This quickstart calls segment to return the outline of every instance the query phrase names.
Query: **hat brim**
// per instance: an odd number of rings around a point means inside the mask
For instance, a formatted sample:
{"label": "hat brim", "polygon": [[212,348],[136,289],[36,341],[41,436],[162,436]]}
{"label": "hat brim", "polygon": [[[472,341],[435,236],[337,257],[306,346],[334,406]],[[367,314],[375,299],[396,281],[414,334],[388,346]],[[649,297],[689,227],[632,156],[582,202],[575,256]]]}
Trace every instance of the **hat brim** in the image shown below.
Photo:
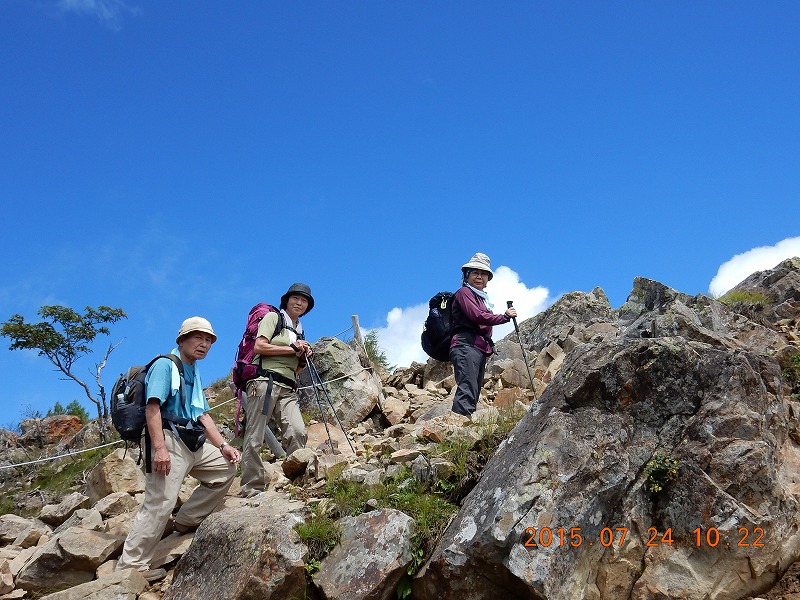
{"label": "hat brim", "polygon": [[180,339],[189,335],[195,332],[203,332],[208,334],[213,337],[213,342],[217,342],[217,335],[211,330],[207,328],[198,327],[181,334],[175,339],[178,344]]}
{"label": "hat brim", "polygon": [[462,271],[469,269],[470,270],[475,269],[485,271],[489,273],[489,280],[493,279],[493,271],[489,268],[487,268],[485,264],[475,263],[470,262],[462,266]]}
{"label": "hat brim", "polygon": [[287,303],[290,296],[295,295],[300,296],[306,298],[308,302],[308,306],[305,312],[301,316],[308,314],[314,307],[314,301],[313,297],[308,294],[304,292],[294,290],[286,293],[281,297],[281,301],[280,306],[285,309]]}

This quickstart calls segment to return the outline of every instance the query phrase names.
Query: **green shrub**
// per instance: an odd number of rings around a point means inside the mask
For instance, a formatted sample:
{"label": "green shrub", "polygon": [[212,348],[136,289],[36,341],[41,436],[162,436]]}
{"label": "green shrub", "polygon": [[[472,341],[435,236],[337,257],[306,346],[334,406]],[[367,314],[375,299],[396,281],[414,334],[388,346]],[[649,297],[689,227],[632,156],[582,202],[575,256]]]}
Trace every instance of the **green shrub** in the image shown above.
{"label": "green shrub", "polygon": [[481,472],[493,454],[513,429],[525,413],[524,408],[515,406],[499,409],[498,418],[478,424],[477,429],[480,437],[477,441],[468,435],[454,435],[437,445],[432,454],[450,461],[455,467],[453,475],[447,481],[438,481],[435,485],[438,491],[452,502],[459,503],[474,486]]}
{"label": "green shrub", "polygon": [[326,494],[334,501],[342,515],[354,516],[363,513],[368,500],[376,500],[378,508],[391,508],[401,511],[415,520],[415,531],[412,543],[412,555],[416,557],[414,568],[419,569],[425,556],[431,552],[451,517],[459,508],[441,495],[427,489],[426,485],[416,480],[406,467],[398,476],[388,479],[382,484],[369,489],[361,484],[344,480],[340,478],[330,478],[326,488]]}
{"label": "green shrub", "polygon": [[412,559],[406,576],[398,587],[398,598],[408,598],[410,593],[410,577],[416,573],[433,550],[450,520],[458,510],[458,503],[475,484],[480,473],[487,461],[525,413],[523,408],[514,407],[509,409],[501,409],[496,419],[477,426],[482,437],[478,440],[467,435],[454,435],[437,445],[430,454],[444,458],[455,465],[454,473],[449,480],[436,482],[432,487],[414,478],[409,467],[405,467],[398,475],[387,479],[379,485],[368,488],[360,483],[344,480],[341,475],[344,464],[329,473],[324,495],[332,499],[341,516],[356,516],[362,513],[370,500],[378,508],[392,508],[402,512],[414,519],[415,529],[412,540]]}
{"label": "green shrub", "polygon": [[387,373],[394,370],[394,366],[391,366],[385,352],[380,346],[376,330],[370,330],[366,335],[364,339],[365,350],[368,357],[377,370],[382,373]]}
{"label": "green shrub", "polygon": [[672,455],[661,451],[657,451],[646,465],[644,470],[647,480],[644,487],[652,494],[657,494],[665,490],[671,482],[677,478],[678,462]]}
{"label": "green shrub", "polygon": [[800,400],[800,353],[785,355],[779,360],[782,376],[791,389],[791,393],[793,398]]}
{"label": "green shrub", "polygon": [[64,407],[58,402],[50,409],[48,409],[46,416],[63,415],[69,415],[78,416],[80,419],[82,424],[86,424],[89,420],[89,416],[87,412],[77,400],[74,400],[65,407]]}
{"label": "green shrub", "polygon": [[719,302],[729,306],[736,304],[740,304],[758,307],[762,307],[772,303],[772,299],[768,296],[758,292],[734,290],[728,292],[719,298]]}
{"label": "green shrub", "polygon": [[300,538],[309,550],[309,558],[306,564],[306,570],[310,576],[318,571],[322,560],[339,542],[341,538],[341,531],[338,525],[334,520],[327,516],[314,514],[307,522],[294,526]]}
{"label": "green shrub", "polygon": [[13,500],[10,494],[4,489],[0,491],[0,515],[9,514],[15,514],[18,512]]}

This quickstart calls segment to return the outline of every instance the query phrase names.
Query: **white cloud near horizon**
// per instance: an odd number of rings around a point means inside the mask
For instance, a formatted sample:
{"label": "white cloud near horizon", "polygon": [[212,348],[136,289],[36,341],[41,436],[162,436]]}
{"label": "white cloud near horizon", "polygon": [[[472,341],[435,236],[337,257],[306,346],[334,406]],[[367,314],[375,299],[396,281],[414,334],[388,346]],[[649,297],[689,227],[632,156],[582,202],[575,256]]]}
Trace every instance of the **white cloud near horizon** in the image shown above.
{"label": "white cloud near horizon", "polygon": [[800,255],[800,237],[786,238],[773,246],[757,247],[735,256],[720,266],[715,276],[709,284],[709,292],[717,297],[722,295],[734,287],[753,273],[773,268],[784,260]]}
{"label": "white cloud near horizon", "polygon": [[[428,311],[428,298],[423,303],[410,307],[403,308],[395,307],[388,312],[385,326],[372,329],[377,331],[379,346],[385,351],[389,364],[400,367],[409,366],[413,361],[426,362],[427,356],[421,348],[420,337]],[[549,307],[549,289],[540,286],[529,288],[519,279],[519,275],[508,267],[500,266],[494,272],[494,277],[486,289],[496,314],[504,312],[507,306],[506,301],[512,299],[518,312],[518,324]],[[498,341],[513,331],[513,323],[494,327],[493,340]]]}

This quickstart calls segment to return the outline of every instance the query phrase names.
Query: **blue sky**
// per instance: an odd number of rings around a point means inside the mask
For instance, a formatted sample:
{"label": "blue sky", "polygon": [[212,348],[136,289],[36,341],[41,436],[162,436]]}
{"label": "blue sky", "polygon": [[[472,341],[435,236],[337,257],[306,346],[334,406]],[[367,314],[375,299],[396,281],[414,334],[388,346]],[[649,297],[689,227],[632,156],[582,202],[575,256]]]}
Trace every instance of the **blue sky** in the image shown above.
{"label": "blue sky", "polygon": [[[363,326],[376,328],[392,362],[403,366],[419,355],[418,336],[425,303],[434,292],[459,286],[460,267],[475,251],[487,252],[498,275],[489,287],[499,311],[510,298],[530,317],[566,292],[603,287],[615,308],[624,302],[636,276],[650,277],[689,294],[707,293],[714,279],[718,290],[800,251],[796,202],[800,188],[800,77],[800,4],[793,2],[241,2],[113,0],[4,0],[0,5],[0,192],[4,216],[0,238],[0,321],[18,313],[33,321],[42,304],[121,307],[129,313],[77,368],[87,376],[109,342],[123,342],[111,356],[103,381],[110,387],[119,372],[171,348],[182,319],[197,314],[210,318],[220,338],[201,367],[207,383],[226,374],[250,307],[259,300],[275,302],[295,280],[310,284],[317,306],[303,321],[311,341],[346,330],[357,313]],[[1,424],[15,423],[26,406],[38,410],[83,397],[77,384],[61,380],[36,353],[6,351],[0,348]]]}

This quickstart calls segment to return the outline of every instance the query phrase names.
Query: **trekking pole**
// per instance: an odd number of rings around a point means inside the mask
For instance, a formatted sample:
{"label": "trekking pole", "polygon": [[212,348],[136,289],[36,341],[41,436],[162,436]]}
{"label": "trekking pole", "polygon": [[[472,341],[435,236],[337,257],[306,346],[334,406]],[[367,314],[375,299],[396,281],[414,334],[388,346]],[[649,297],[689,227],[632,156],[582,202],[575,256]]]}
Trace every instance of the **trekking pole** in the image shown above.
{"label": "trekking pole", "polygon": [[[324,412],[322,404],[319,393],[316,387],[312,370],[309,365],[309,374],[311,378],[313,392],[317,402],[321,417],[322,421],[324,425],[331,449],[335,454],[335,449],[330,433],[327,422],[325,419]],[[308,359],[307,362],[308,365]]]}
{"label": "trekking pole", "polygon": [[[524,346],[521,339],[520,332],[516,318],[517,317],[512,317],[514,328],[518,338],[526,368],[528,373],[531,384],[534,397],[534,403],[536,400],[536,394],[534,382],[530,369],[528,362],[527,357]],[[507,307],[511,308],[513,304],[513,301],[507,301]],[[533,406],[533,403],[530,405]]]}
{"label": "trekking pole", "polygon": [[317,380],[324,393],[336,420],[346,439],[351,450],[354,454],[356,453],[350,440],[332,402],[319,372],[310,357],[306,357],[307,363],[309,368],[309,372],[312,376],[312,386],[314,383],[314,376]]}
{"label": "trekking pole", "polygon": [[264,439],[273,455],[279,459],[285,457],[286,453],[281,444],[275,436],[275,435],[270,428],[269,423],[265,424]]}

